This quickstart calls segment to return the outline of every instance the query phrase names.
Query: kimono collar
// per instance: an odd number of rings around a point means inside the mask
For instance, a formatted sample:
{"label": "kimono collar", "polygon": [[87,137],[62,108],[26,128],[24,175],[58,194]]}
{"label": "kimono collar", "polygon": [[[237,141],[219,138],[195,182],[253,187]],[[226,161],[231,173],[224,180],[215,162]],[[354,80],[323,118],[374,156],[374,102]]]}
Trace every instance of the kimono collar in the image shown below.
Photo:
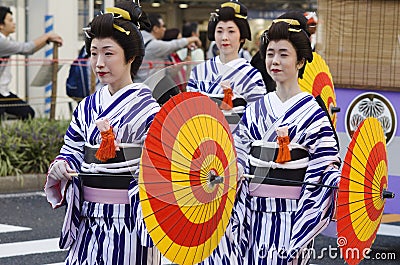
{"label": "kimono collar", "polygon": [[221,60],[219,55],[215,57],[215,60],[217,64],[220,64],[229,66],[233,67],[239,64],[241,64],[244,62],[242,61],[247,62],[245,59],[240,57],[231,61],[228,61],[230,62],[224,64]]}
{"label": "kimono collar", "polygon": [[272,103],[271,103],[275,108],[275,112],[278,117],[282,115],[290,108],[295,104],[301,99],[309,95],[311,95],[310,94],[306,92],[302,92],[298,94],[297,94],[284,102],[282,102],[276,93],[277,92],[272,92],[267,94],[270,95]]}

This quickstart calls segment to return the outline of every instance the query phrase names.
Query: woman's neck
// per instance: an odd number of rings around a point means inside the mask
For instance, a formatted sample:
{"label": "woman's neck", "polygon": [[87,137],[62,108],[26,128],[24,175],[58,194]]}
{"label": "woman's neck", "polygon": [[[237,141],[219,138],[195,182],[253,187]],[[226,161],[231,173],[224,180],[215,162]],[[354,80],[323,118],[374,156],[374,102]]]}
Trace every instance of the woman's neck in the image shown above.
{"label": "woman's neck", "polygon": [[239,58],[238,54],[236,53],[234,54],[227,54],[229,55],[221,54],[219,55],[220,59],[223,64],[229,63],[229,62]]}
{"label": "woman's neck", "polygon": [[294,96],[302,92],[297,82],[295,84],[287,85],[279,83],[277,83],[276,92],[277,95],[282,102],[284,102],[288,100]]}
{"label": "woman's neck", "polygon": [[131,80],[127,80],[124,82],[120,82],[117,84],[108,84],[108,89],[111,95],[113,95],[123,88],[133,83],[133,81]]}

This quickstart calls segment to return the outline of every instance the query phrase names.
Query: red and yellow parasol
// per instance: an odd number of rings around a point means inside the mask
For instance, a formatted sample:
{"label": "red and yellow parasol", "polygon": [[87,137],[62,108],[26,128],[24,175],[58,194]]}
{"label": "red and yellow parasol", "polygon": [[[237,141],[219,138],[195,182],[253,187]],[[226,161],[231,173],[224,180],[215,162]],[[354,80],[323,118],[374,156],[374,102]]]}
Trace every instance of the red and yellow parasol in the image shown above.
{"label": "red and yellow parasol", "polygon": [[345,158],[340,182],[338,192],[337,221],[338,243],[342,250],[343,257],[349,265],[358,264],[369,249],[374,241],[379,227],[384,209],[385,199],[395,197],[392,193],[387,191],[388,181],[388,171],[386,142],[383,130],[379,121],[375,118],[366,118],[359,126],[355,132],[349,145]]}
{"label": "red and yellow parasol", "polygon": [[236,153],[228,124],[219,108],[211,99],[199,93],[191,92],[184,92],[173,97],[163,105],[149,129],[141,157],[139,181],[139,194],[145,223],[151,237],[161,253],[173,263],[184,264],[194,264],[202,261],[209,256],[219,243],[227,227],[236,194],[237,172]]}
{"label": "red and yellow parasol", "polygon": [[335,93],[332,76],[330,72],[329,68],[324,59],[317,53],[313,51],[313,60],[311,63],[307,63],[302,79],[299,78],[298,80],[300,87],[303,91],[308,92],[318,99],[319,95],[324,103],[325,107],[328,112],[333,125],[336,129],[336,112],[339,112],[340,110],[337,106]]}

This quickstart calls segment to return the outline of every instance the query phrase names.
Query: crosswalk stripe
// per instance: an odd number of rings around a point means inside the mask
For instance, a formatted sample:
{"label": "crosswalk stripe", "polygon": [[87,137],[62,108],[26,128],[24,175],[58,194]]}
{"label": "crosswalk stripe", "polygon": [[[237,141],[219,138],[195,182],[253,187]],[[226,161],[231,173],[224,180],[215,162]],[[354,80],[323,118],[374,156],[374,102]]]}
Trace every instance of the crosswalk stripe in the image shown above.
{"label": "crosswalk stripe", "polygon": [[59,249],[58,244],[59,238],[52,238],[46,239],[29,241],[10,243],[0,244],[0,258],[25,255],[34,254],[53,252],[64,251]]}
{"label": "crosswalk stripe", "polygon": [[32,230],[32,228],[26,227],[17,226],[2,224],[0,224],[0,233],[15,232],[23,231],[27,231]]}
{"label": "crosswalk stripe", "polygon": [[380,235],[389,236],[400,237],[400,226],[397,225],[381,224],[378,230],[377,234]]}
{"label": "crosswalk stripe", "polygon": [[[377,232],[377,235],[387,236],[396,237],[400,237],[400,226],[398,225],[394,225],[385,223],[381,223],[379,228]],[[322,233],[323,235],[334,238],[337,238],[337,226],[336,228],[337,223],[335,222],[331,222],[328,226]]]}
{"label": "crosswalk stripe", "polygon": [[0,199],[18,198],[22,197],[39,196],[45,197],[46,196],[45,193],[40,191],[41,192],[33,192],[19,193],[1,194],[0,195]]}

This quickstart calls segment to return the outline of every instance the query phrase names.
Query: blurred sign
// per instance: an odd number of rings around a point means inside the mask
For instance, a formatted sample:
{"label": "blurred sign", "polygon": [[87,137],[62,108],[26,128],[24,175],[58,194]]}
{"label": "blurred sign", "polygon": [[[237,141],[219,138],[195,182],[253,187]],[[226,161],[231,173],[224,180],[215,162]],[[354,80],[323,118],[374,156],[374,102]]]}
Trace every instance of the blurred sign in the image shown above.
{"label": "blurred sign", "polygon": [[[43,64],[39,70],[31,84],[31,86],[38,86],[36,87],[44,86],[51,82],[52,80],[52,78],[53,64]],[[60,65],[59,64],[58,69],[59,71],[62,66],[63,65]]]}
{"label": "blurred sign", "polygon": [[286,12],[288,11],[282,10],[267,11],[257,10],[249,10],[248,13],[248,18],[251,19],[255,19],[259,18],[272,20],[275,19]]}

